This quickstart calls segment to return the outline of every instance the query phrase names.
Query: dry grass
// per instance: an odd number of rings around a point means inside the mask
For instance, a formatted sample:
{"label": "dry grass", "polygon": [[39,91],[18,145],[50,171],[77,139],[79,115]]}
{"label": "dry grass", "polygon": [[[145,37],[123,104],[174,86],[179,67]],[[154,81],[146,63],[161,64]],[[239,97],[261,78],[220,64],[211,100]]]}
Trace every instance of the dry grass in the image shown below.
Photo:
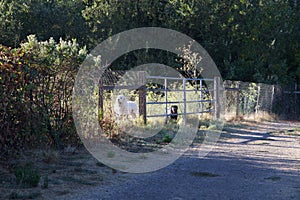
{"label": "dry grass", "polygon": [[253,113],[245,116],[244,118],[245,120],[249,120],[261,122],[266,121],[276,121],[278,119],[276,115],[274,114],[263,111],[258,111],[260,112]]}
{"label": "dry grass", "polygon": [[234,112],[232,113],[226,113],[225,118],[226,121],[229,122],[236,122],[247,121],[262,122],[266,121],[270,122],[278,120],[278,117],[274,114],[263,111],[257,111],[259,112],[249,114],[236,116]]}

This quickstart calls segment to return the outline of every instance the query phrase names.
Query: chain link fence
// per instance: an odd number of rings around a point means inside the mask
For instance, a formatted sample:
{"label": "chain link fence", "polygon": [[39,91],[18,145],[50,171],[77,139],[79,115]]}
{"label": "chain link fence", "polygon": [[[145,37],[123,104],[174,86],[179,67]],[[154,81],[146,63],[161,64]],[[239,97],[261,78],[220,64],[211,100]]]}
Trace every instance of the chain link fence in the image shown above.
{"label": "chain link fence", "polygon": [[300,116],[300,88],[298,84],[293,87],[288,87],[284,88],[278,85],[272,85],[260,83],[255,83],[236,81],[232,81],[226,80],[224,83],[225,88],[226,102],[226,117],[234,117],[252,115],[256,116],[264,114],[269,115],[273,115],[279,118],[288,119],[298,119]]}

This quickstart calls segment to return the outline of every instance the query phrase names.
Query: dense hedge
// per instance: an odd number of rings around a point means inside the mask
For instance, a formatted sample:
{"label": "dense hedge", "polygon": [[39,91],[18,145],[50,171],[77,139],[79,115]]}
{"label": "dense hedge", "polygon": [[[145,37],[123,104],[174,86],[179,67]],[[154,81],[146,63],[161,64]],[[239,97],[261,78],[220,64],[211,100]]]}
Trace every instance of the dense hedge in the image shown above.
{"label": "dense hedge", "polygon": [[38,42],[35,36],[29,36],[27,42],[21,44],[20,48],[13,49],[5,46],[0,46],[0,127],[0,148],[1,156],[14,151],[19,150],[27,146],[34,146],[47,144],[59,146],[67,142],[77,143],[78,141],[72,119],[71,102],[71,95],[75,76],[80,64],[86,56],[86,50],[80,48],[76,41],[64,41],[62,40],[58,43],[51,39],[45,42]]}

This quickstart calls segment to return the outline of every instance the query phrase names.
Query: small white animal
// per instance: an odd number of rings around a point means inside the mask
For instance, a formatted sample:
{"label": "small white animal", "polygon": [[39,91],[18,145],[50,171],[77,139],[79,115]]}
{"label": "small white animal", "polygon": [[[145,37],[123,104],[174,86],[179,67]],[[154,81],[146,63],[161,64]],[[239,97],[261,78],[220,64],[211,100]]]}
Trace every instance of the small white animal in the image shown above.
{"label": "small white animal", "polygon": [[132,101],[127,101],[125,96],[123,95],[118,95],[115,102],[114,107],[114,111],[117,116],[117,118],[125,117],[128,118],[129,116],[133,119],[137,117],[138,113],[138,108],[136,103]]}

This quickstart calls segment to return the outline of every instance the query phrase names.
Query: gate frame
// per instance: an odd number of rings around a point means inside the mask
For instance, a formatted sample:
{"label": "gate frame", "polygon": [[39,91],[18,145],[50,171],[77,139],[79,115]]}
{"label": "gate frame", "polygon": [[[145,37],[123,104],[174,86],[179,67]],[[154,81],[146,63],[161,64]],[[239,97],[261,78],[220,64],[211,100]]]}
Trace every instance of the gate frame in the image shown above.
{"label": "gate frame", "polygon": [[[220,81],[220,77],[214,77],[213,79],[195,78],[182,78],[170,77],[150,76],[146,76],[146,71],[138,71],[138,85],[142,85],[138,88],[134,86],[127,86],[103,85],[102,79],[99,79],[99,87],[98,92],[99,90],[98,96],[99,94],[98,108],[103,111],[104,102],[103,98],[104,90],[124,89],[133,90],[138,90],[139,114],[143,119],[145,125],[147,123],[147,119],[146,106],[147,105],[146,98],[147,91],[146,84],[146,78],[156,78],[165,80],[164,85],[164,91],[167,99],[167,85],[168,87],[167,81],[168,79],[183,80],[183,90],[179,90],[184,92],[184,96],[183,100],[184,106],[184,113],[181,115],[184,115],[184,124],[186,124],[186,119],[188,114],[195,114],[199,113],[200,114],[206,113],[209,111],[203,111],[203,102],[214,102],[214,119],[216,120],[220,118],[220,112],[221,108],[220,99],[220,94],[221,88]],[[186,99],[186,81],[200,81],[200,90],[197,89],[196,91],[200,91],[200,101],[196,101],[200,103],[200,112],[192,113],[187,113],[186,108],[186,104],[189,103]],[[203,81],[213,81],[213,92],[212,96],[213,96],[212,100],[202,100],[202,95]],[[161,116],[166,116],[166,123],[169,116],[167,112],[169,102],[166,100],[166,114],[162,114]]]}

